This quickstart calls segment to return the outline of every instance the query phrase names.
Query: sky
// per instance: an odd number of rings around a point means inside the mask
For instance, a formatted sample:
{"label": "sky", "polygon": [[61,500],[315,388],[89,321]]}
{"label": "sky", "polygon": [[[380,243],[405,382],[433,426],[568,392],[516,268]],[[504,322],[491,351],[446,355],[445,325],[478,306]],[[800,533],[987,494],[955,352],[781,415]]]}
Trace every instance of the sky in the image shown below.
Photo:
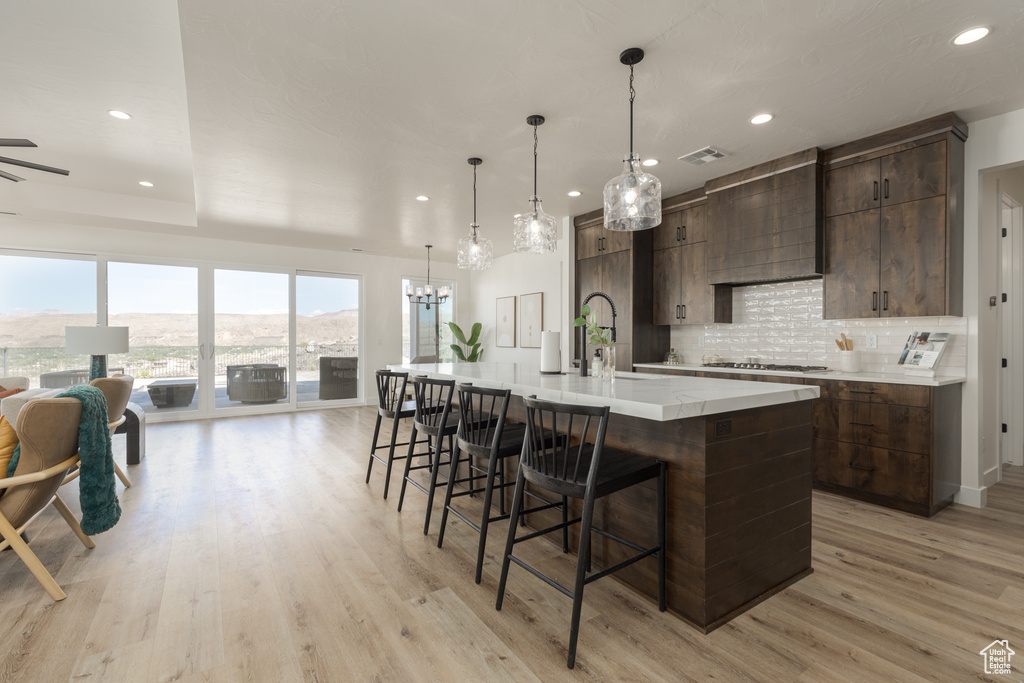
{"label": "sky", "polygon": [[[69,313],[94,313],[96,309],[96,265],[94,261],[0,255],[0,314],[11,314],[20,311],[56,310]],[[110,314],[129,313],[198,313],[198,267],[138,264],[108,261],[108,306]],[[284,314],[288,312],[288,274],[214,269],[215,306],[217,313]],[[349,278],[296,275],[297,314],[304,316],[359,308],[358,280]]]}

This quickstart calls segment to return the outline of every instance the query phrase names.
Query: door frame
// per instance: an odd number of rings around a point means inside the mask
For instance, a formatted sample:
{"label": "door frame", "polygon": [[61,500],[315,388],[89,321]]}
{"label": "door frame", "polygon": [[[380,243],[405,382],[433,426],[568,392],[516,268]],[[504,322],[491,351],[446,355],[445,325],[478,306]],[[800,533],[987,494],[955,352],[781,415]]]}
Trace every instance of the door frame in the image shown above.
{"label": "door frame", "polygon": [[[997,397],[1001,423],[1008,424],[1008,432],[999,436],[999,465],[1010,464],[1024,467],[1024,209],[1019,201],[1003,192],[997,180],[997,253],[999,292],[1007,294],[1007,303],[997,308],[997,326],[999,337],[999,357],[1008,359],[1007,368],[1000,370]],[[1006,238],[1002,237],[1002,229],[1006,229]],[[1010,221],[1004,220],[1009,211]]]}

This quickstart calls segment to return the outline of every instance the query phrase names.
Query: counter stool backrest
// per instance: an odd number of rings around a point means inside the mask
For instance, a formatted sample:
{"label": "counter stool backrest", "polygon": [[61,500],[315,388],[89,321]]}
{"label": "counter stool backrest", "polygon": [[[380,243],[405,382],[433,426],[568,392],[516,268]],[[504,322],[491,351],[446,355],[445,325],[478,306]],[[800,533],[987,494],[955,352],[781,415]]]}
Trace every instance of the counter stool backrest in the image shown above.
{"label": "counter stool backrest", "polygon": [[414,422],[417,429],[432,437],[438,436],[447,424],[455,388],[455,380],[441,380],[419,376],[412,378],[415,396],[415,413]]}
{"label": "counter stool backrest", "polygon": [[385,370],[376,370],[376,379],[379,407],[380,411],[390,417],[401,410],[405,395],[408,378],[408,373]]}
{"label": "counter stool backrest", "polygon": [[[524,397],[527,416],[527,428],[521,464],[526,480],[563,495],[584,498],[587,488],[595,485],[603,448],[610,408],[564,404]],[[573,428],[580,430],[579,437],[573,438]],[[554,438],[544,439],[544,433],[550,433]]]}
{"label": "counter stool backrest", "polygon": [[511,390],[481,388],[465,383],[457,385],[459,400],[459,411],[462,416],[458,436],[460,449],[466,450],[476,457],[488,457],[492,448],[496,448],[500,443],[505,422]]}

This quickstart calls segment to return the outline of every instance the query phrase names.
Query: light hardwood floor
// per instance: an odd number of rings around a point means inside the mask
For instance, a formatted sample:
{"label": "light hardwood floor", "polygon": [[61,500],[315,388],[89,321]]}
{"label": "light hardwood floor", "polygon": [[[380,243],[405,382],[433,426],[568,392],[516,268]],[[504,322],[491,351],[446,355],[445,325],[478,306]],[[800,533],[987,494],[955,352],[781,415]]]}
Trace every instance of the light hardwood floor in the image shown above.
{"label": "light hardwood floor", "polygon": [[[1012,681],[1024,678],[1024,474],[1010,467],[983,510],[955,506],[928,520],[816,492],[814,499],[814,573],[706,637],[611,578],[587,587],[576,670],[565,669],[570,601],[513,566],[504,609],[493,610],[505,523],[493,526],[482,585],[472,583],[477,534],[452,518],[443,550],[436,547],[436,522],[429,537],[421,535],[425,496],[410,488],[403,514],[396,513],[398,473],[388,502],[381,499],[383,468],[376,465],[370,485],[364,484],[367,446],[376,410],[370,408],[347,409],[148,426],[148,458],[128,472],[135,485],[122,493],[123,520],[87,551],[52,510],[35,523],[30,544],[69,596],[54,604],[12,552],[0,553],[0,681],[419,681],[531,680],[676,681],[924,681],[984,680],[980,650],[995,639],[1007,639],[1017,654]],[[570,559],[545,542],[533,546],[534,559],[553,572],[570,572]],[[77,489],[72,485],[66,499],[77,512]],[[123,437],[115,437],[115,448],[123,459]]]}

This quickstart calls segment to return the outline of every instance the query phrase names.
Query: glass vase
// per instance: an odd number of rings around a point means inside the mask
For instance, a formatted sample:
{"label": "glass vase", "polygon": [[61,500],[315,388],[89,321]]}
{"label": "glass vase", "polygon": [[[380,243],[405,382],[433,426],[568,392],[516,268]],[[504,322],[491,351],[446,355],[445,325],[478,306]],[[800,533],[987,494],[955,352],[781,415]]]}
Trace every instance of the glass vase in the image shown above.
{"label": "glass vase", "polygon": [[605,350],[605,367],[603,377],[606,381],[615,382],[616,360],[616,350],[614,346],[608,346]]}

